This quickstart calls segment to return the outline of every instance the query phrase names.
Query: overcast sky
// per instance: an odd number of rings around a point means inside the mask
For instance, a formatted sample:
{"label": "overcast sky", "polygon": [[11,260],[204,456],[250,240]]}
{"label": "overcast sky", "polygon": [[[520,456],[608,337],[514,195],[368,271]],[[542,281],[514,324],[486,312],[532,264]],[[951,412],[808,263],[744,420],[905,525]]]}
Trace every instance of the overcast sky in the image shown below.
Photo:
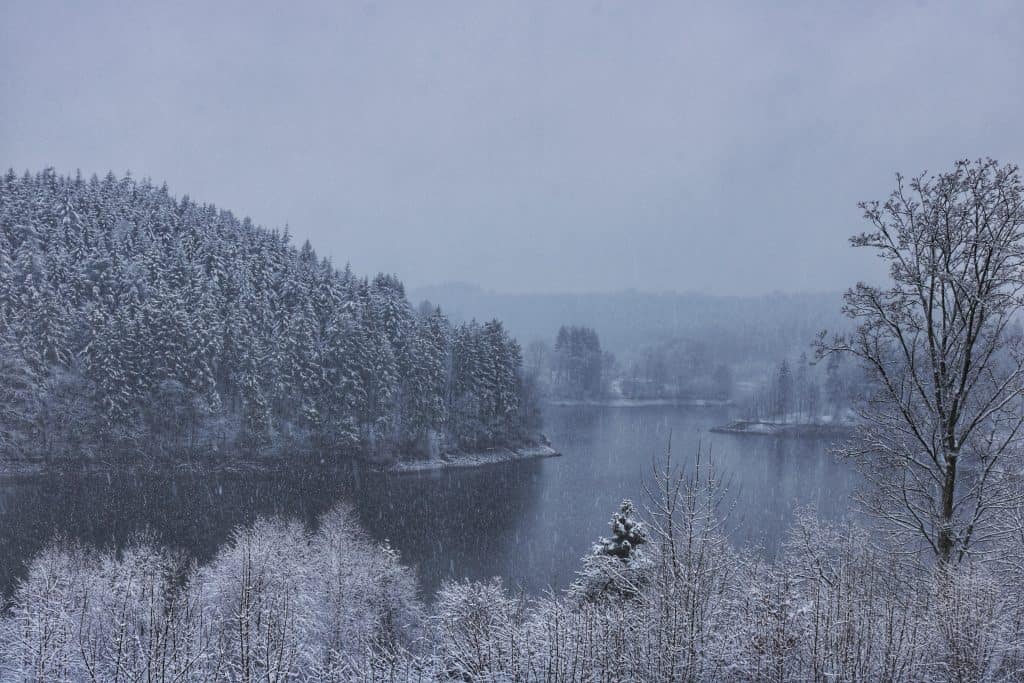
{"label": "overcast sky", "polygon": [[271,227],[289,224],[298,242],[308,237],[320,253],[363,272],[395,271],[411,286],[463,280],[501,291],[689,290],[719,293],[838,289],[878,274],[876,261],[847,247],[846,237],[862,228],[856,201],[886,195],[895,171],[943,170],[959,156],[1024,162],[1024,3],[835,3],[543,2],[185,2],[5,2],[0,5],[0,164],[19,170],[116,171],[168,182],[173,193],[209,201]]}

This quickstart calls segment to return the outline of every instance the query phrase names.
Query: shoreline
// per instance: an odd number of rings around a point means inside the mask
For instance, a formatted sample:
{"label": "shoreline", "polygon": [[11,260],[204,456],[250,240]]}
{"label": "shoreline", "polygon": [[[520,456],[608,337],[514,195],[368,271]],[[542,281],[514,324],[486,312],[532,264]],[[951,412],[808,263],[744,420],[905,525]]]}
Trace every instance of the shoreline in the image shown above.
{"label": "shoreline", "polygon": [[618,398],[614,399],[552,399],[545,401],[549,405],[563,407],[585,406],[592,407],[632,408],[662,406],[722,408],[734,405],[733,400],[723,399],[637,399]]}
{"label": "shoreline", "polygon": [[450,453],[434,460],[403,460],[376,462],[361,458],[329,463],[323,459],[309,456],[291,459],[276,457],[230,457],[219,459],[188,458],[143,462],[120,462],[108,460],[80,461],[0,460],[0,482],[14,482],[48,476],[123,474],[165,475],[174,474],[208,475],[221,474],[237,475],[286,473],[299,474],[315,474],[319,472],[344,470],[354,467],[387,474],[397,474],[483,466],[504,462],[560,456],[559,452],[546,443],[499,447],[479,451]]}
{"label": "shoreline", "polygon": [[712,427],[709,431],[713,433],[729,434],[745,436],[763,436],[805,438],[814,438],[845,437],[850,435],[857,426],[852,424],[787,423],[777,423],[754,420],[737,420],[725,425]]}
{"label": "shoreline", "polygon": [[393,474],[405,474],[477,467],[516,461],[555,457],[561,457],[561,453],[546,443],[521,447],[501,447],[481,451],[450,453],[443,455],[437,459],[414,461],[400,461],[378,467],[380,471]]}

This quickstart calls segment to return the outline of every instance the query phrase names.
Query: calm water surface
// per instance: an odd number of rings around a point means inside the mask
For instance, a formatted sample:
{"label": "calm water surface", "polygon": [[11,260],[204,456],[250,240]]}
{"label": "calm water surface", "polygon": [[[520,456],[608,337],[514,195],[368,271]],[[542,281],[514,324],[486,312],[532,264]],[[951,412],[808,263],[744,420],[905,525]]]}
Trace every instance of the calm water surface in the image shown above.
{"label": "calm water surface", "polygon": [[0,591],[9,592],[32,555],[56,535],[114,548],[143,533],[205,562],[235,526],[249,523],[259,514],[297,517],[311,523],[340,499],[352,502],[362,523],[376,539],[387,539],[419,573],[424,590],[431,594],[445,579],[502,576],[508,584],[534,592],[566,586],[596,538],[607,533],[607,521],[624,496],[643,501],[642,482],[650,474],[651,460],[665,452],[671,433],[675,460],[692,462],[699,442],[712,455],[718,470],[731,478],[730,496],[736,501],[736,543],[756,543],[773,555],[798,505],[815,505],[821,516],[834,520],[847,514],[857,475],[826,453],[826,441],[712,434],[706,430],[731,418],[727,410],[662,406],[638,408],[551,407],[546,410],[546,432],[563,457],[461,470],[404,475],[357,474],[318,476],[247,475],[111,477],[55,476],[0,485]]}

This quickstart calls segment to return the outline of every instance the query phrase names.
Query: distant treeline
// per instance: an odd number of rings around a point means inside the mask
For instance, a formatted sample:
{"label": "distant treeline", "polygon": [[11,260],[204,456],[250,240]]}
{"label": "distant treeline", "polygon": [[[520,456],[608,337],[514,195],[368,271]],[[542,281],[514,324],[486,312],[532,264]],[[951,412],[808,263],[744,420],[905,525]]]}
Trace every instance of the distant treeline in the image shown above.
{"label": "distant treeline", "polygon": [[655,293],[634,291],[578,294],[507,294],[487,292],[468,285],[452,284],[420,289],[412,293],[414,300],[425,298],[442,305],[454,321],[499,317],[525,346],[536,339],[551,342],[552,334],[564,325],[582,325],[599,330],[603,352],[613,352],[625,370],[635,363],[646,364],[646,350],[661,345],[684,343],[703,346],[701,364],[711,367],[722,365],[735,368],[752,364],[758,364],[758,371],[777,364],[780,358],[808,348],[809,341],[823,329],[845,329],[847,324],[840,312],[841,293],[825,293],[770,294],[755,296],[720,296],[690,293]]}
{"label": "distant treeline", "polygon": [[607,380],[603,375],[604,356],[601,349],[599,338],[595,330],[585,327],[561,326],[557,334],[554,349],[552,375],[552,395],[557,398],[580,399],[593,399],[602,397],[606,392],[605,384]]}
{"label": "distant treeline", "polygon": [[635,359],[624,365],[619,363],[614,355],[602,349],[600,338],[596,330],[582,326],[561,326],[556,336],[553,349],[545,340],[535,340],[526,347],[526,366],[530,374],[541,379],[545,391],[555,400],[599,400],[607,398],[701,400],[729,400],[732,395],[734,382],[731,368],[725,364],[713,362],[713,355],[706,344],[682,339],[675,339],[645,346],[630,355]]}
{"label": "distant treeline", "polygon": [[842,315],[840,293],[769,294],[758,296],[720,296],[697,294],[628,292],[575,294],[499,294],[466,285],[451,284],[417,290],[413,298],[427,298],[444,306],[454,320],[498,316],[525,345],[526,367],[540,379],[541,389],[554,399],[593,400],[616,398],[647,400],[703,400],[757,403],[756,412],[762,415],[775,408],[769,406],[772,380],[782,358],[789,358],[791,366],[822,329],[842,331],[849,325]]}
{"label": "distant treeline", "polygon": [[520,440],[532,427],[538,411],[524,395],[520,347],[499,321],[452,326],[440,309],[425,305],[415,312],[395,276],[359,277],[318,257],[308,242],[296,249],[287,233],[262,229],[223,210],[170,196],[166,187],[124,177],[62,177],[49,170],[33,176],[8,173],[0,180],[0,454],[72,456],[95,453],[270,452],[307,448],[342,456],[421,454],[452,447],[477,448]]}

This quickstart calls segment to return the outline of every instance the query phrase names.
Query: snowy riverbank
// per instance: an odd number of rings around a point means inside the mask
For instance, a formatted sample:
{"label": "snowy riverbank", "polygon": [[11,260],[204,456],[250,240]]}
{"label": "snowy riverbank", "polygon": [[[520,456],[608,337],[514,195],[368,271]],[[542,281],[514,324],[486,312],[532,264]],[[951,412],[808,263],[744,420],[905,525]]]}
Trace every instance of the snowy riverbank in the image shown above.
{"label": "snowy riverbank", "polygon": [[613,398],[612,399],[592,400],[558,399],[548,401],[549,405],[558,406],[588,406],[621,408],[636,407],[667,406],[692,407],[727,407],[733,405],[732,400],[708,399],[643,399]]}
{"label": "snowy riverbank", "polygon": [[394,473],[408,473],[472,467],[529,459],[561,456],[560,452],[548,445],[540,444],[539,445],[511,448],[497,448],[479,452],[461,453],[448,453],[436,459],[415,461],[401,461],[382,467],[384,471]]}
{"label": "snowy riverbank", "polygon": [[[95,461],[71,463],[18,460],[0,460],[0,480],[30,479],[46,474],[99,474],[117,472],[156,473],[181,473],[200,474],[219,473],[272,472],[296,469],[294,461],[266,457],[262,458],[227,458],[215,461],[197,459],[140,463],[136,462]],[[549,445],[541,443],[533,445],[495,448],[477,452],[447,453],[436,459],[426,460],[402,460],[390,463],[362,463],[375,470],[391,473],[403,473],[483,466],[491,464],[538,458],[554,457],[562,455]],[[303,469],[314,470],[325,466],[323,461],[307,456],[303,462]]]}
{"label": "snowy riverbank", "polygon": [[728,424],[711,428],[711,432],[718,433],[761,436],[778,436],[824,438],[840,438],[849,436],[855,426],[848,423],[783,423],[760,421],[754,420],[750,421],[738,420]]}

